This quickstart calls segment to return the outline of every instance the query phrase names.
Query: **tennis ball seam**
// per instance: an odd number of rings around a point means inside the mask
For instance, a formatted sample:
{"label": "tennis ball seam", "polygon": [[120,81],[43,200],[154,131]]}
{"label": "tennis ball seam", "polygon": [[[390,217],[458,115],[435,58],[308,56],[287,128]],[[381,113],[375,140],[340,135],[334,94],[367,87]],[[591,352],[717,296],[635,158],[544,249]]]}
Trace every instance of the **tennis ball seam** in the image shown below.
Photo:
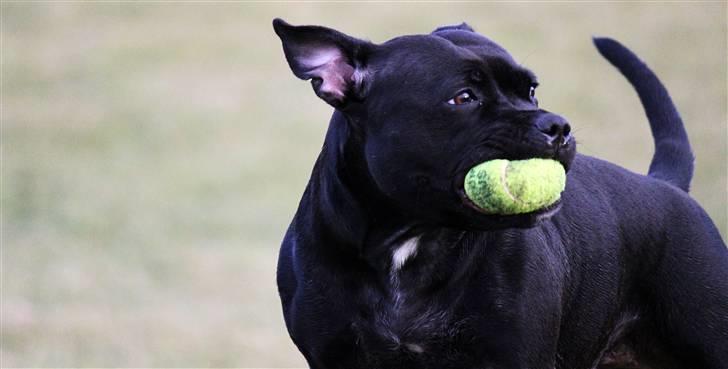
{"label": "tennis ball seam", "polygon": [[507,178],[508,168],[510,165],[510,161],[506,161],[502,167],[501,176],[501,184],[507,196],[508,195],[512,201],[520,203],[520,204],[524,204],[525,202],[512,194],[508,185]]}

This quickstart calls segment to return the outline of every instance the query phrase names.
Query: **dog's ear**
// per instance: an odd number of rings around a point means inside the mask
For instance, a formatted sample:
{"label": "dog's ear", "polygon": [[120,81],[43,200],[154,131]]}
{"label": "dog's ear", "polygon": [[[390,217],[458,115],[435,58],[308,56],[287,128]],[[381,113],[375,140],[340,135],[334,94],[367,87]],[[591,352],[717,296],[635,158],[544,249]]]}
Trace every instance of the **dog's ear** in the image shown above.
{"label": "dog's ear", "polygon": [[369,75],[365,68],[366,59],[375,45],[369,42],[354,38],[332,29],[318,26],[293,26],[276,17],[273,22],[273,27],[282,42],[285,55],[291,69],[297,77],[305,80],[312,79],[311,83],[317,96],[336,108],[343,108],[349,101],[363,99],[365,88]]}
{"label": "dog's ear", "polygon": [[473,32],[475,32],[473,28],[468,25],[468,24],[464,22],[458,25],[453,25],[443,26],[439,27],[432,32],[433,34],[436,33],[444,31],[457,30]]}

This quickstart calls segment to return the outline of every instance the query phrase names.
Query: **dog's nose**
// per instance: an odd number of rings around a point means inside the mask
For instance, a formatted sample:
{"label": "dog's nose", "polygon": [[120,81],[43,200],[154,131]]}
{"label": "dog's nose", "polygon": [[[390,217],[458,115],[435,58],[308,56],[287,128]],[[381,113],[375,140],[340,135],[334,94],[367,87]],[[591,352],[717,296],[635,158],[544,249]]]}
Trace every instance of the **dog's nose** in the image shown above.
{"label": "dog's nose", "polygon": [[539,130],[549,138],[549,142],[560,141],[560,144],[564,144],[569,141],[571,129],[569,124],[563,117],[553,114],[547,114],[537,121],[536,125]]}

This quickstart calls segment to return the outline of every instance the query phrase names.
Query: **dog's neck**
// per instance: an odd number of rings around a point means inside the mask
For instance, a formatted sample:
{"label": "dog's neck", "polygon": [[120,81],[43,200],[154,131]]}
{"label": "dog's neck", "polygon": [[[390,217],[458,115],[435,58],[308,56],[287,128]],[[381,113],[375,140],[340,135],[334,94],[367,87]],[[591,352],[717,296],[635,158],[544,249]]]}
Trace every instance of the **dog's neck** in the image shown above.
{"label": "dog's neck", "polygon": [[[385,209],[386,203],[374,186],[362,154],[363,139],[355,124],[349,121],[345,115],[337,110],[332,116],[321,152],[315,164],[310,180],[301,203],[311,201],[310,206],[300,206],[297,220],[305,222],[305,226],[314,228],[336,243],[347,247],[360,248],[371,223],[394,209]],[[301,215],[301,211],[307,212]]]}
{"label": "dog's neck", "polygon": [[326,245],[337,245],[341,252],[348,254],[355,253],[359,258],[376,251],[372,249],[382,245],[394,246],[415,235],[416,222],[404,223],[401,219],[407,219],[377,188],[369,173],[363,153],[363,134],[358,129],[358,122],[352,121],[337,110],[331,118],[323,147],[315,165],[296,217],[297,229],[302,230],[308,229],[320,237],[325,237]]}

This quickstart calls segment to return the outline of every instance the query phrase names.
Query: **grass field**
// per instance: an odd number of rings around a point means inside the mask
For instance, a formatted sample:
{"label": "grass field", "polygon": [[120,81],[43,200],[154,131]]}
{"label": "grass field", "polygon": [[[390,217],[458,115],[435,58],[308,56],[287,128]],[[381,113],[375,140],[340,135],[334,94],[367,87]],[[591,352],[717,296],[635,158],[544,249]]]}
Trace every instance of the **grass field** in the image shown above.
{"label": "grass field", "polygon": [[566,115],[574,127],[581,152],[609,160],[644,174],[652,152],[651,136],[638,99],[626,82],[592,49],[590,35],[609,35],[624,42],[650,63],[669,88],[685,120],[698,161],[692,192],[726,236],[726,3],[718,3],[276,3],[41,3],[1,2],[2,43],[2,319],[1,366],[301,367],[305,364],[289,340],[283,324],[274,283],[277,247],[296,207],[321,144],[331,109],[315,97],[308,85],[291,75],[269,21],[278,15],[295,24],[324,24],[379,43],[403,33],[426,33],[440,25],[464,21],[501,44],[540,76],[539,100],[544,108]]}

